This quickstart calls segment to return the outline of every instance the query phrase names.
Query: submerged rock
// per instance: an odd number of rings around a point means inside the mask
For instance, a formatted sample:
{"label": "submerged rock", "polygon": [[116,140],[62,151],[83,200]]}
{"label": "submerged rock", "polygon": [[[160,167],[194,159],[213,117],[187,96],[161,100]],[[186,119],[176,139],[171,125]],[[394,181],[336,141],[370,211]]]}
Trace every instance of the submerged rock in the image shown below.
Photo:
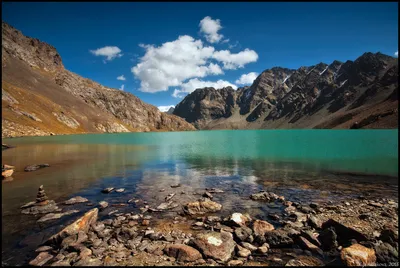
{"label": "submerged rock", "polygon": [[221,210],[222,209],[222,205],[218,203],[212,201],[208,199],[204,199],[206,200],[201,200],[194,202],[189,203],[183,207],[183,211],[187,214],[192,215],[210,213],[216,212]]}
{"label": "submerged rock", "polygon": [[78,210],[72,210],[62,213],[51,213],[47,214],[36,221],[39,222],[43,222],[51,220],[58,219],[64,216],[72,214],[79,212]]}
{"label": "submerged rock", "polygon": [[36,164],[34,165],[30,165],[25,167],[24,170],[24,171],[28,172],[35,171],[42,168],[49,167],[51,166],[48,164]]}
{"label": "submerged rock", "polygon": [[179,205],[173,202],[173,201],[169,201],[171,202],[162,203],[155,209],[160,210],[166,210],[175,208],[179,206]]}
{"label": "submerged rock", "polygon": [[217,260],[225,262],[231,258],[235,248],[235,243],[231,234],[227,232],[223,232],[219,233],[215,232],[209,232],[207,233],[202,233],[197,235],[193,242],[196,247],[202,252],[204,256]]}
{"label": "submerged rock", "polygon": [[44,214],[56,212],[60,212],[62,210],[61,209],[57,207],[55,202],[52,200],[47,200],[47,203],[43,205],[39,204],[36,202],[31,202],[23,206],[24,207],[26,208],[21,211],[22,214],[30,214],[34,215],[39,214]]}
{"label": "submerged rock", "polygon": [[81,203],[88,202],[89,200],[80,196],[76,196],[78,197],[74,197],[64,202],[64,204],[69,205],[75,204],[77,203]]}
{"label": "submerged rock", "polygon": [[206,191],[210,193],[224,193],[224,191],[220,189],[214,188],[206,188]]}
{"label": "submerged rock", "polygon": [[113,191],[115,189],[113,187],[109,187],[104,189],[100,192],[105,193],[109,193]]}
{"label": "submerged rock", "polygon": [[169,187],[173,188],[177,188],[182,186],[181,185],[180,182],[179,184],[172,185]]}
{"label": "submerged rock", "polygon": [[354,244],[349,247],[341,249],[341,258],[344,263],[348,266],[374,266],[376,262],[376,257],[375,252],[373,249],[367,248],[359,244]]}
{"label": "submerged rock", "polygon": [[166,203],[167,202],[173,198],[176,194],[174,193],[170,193],[172,194],[168,194],[165,198]]}
{"label": "submerged rock", "polygon": [[262,191],[261,192],[250,195],[250,197],[252,200],[256,200],[270,201],[276,201],[274,200],[284,201],[284,197],[283,196],[279,196],[274,193],[270,192]]}

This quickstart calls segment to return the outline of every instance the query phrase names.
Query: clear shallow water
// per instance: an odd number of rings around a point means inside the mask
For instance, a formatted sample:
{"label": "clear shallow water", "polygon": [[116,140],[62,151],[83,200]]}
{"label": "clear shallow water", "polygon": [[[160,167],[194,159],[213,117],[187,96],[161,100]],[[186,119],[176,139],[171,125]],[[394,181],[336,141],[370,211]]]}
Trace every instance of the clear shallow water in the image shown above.
{"label": "clear shallow water", "polygon": [[[111,203],[126,203],[127,199],[136,198],[146,200],[153,208],[161,203],[167,194],[175,192],[180,204],[196,200],[205,188],[214,187],[225,189],[225,194],[215,194],[215,200],[223,204],[222,215],[234,212],[247,212],[260,218],[266,218],[267,213],[279,209],[277,204],[265,204],[249,200],[248,195],[263,188],[283,195],[289,200],[305,202],[342,198],[367,193],[373,195],[398,198],[398,150],[398,130],[247,130],[243,131],[208,131],[186,132],[100,134],[3,139],[3,143],[16,146],[2,152],[3,163],[14,165],[17,169],[13,176],[14,180],[2,183],[2,230],[3,260],[10,264],[20,264],[32,257],[31,253],[41,242],[77,216],[73,215],[40,225],[36,223],[38,216],[20,214],[20,206],[35,199],[38,188],[42,183],[49,198],[59,202],[80,194],[94,203],[104,200]],[[24,172],[23,168],[28,164],[49,163],[51,167],[32,172]],[[100,190],[109,186],[126,188],[124,193],[101,194]],[[99,215],[104,216],[112,210],[138,211],[139,204],[121,208],[110,207]],[[84,205],[60,206],[64,210],[79,208],[83,213],[92,207]],[[160,214],[164,217],[176,215],[180,207],[170,212]],[[182,187],[173,190],[169,185],[181,183]],[[159,192],[164,187],[165,192]]]}

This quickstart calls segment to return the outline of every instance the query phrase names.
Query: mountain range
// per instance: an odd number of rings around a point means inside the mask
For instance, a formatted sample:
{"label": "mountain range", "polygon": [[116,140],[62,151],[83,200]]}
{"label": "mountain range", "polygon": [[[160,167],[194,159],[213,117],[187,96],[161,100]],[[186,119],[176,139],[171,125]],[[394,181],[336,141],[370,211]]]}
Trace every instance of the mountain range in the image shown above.
{"label": "mountain range", "polygon": [[354,61],[341,62],[336,60],[329,64],[319,63],[313,66],[294,69],[275,67],[264,71],[256,78],[251,86],[239,88],[235,91],[231,86],[219,89],[209,88],[197,89],[182,100],[175,108],[173,114],[177,115],[195,125],[197,129],[261,129],[322,128],[398,128],[398,59],[379,53],[368,53],[362,55]]}
{"label": "mountain range", "polygon": [[84,78],[64,68],[61,57],[54,47],[37,39],[24,36],[20,31],[2,21],[2,137],[55,135],[64,134],[151,131],[181,131],[201,129],[267,129],[308,128],[398,128],[398,59],[379,53],[365,53],[354,61],[322,63],[313,66],[294,69],[275,67],[264,71],[255,79],[252,85],[235,90],[230,87],[218,89],[208,87],[197,89],[188,95],[178,104],[167,112],[160,112],[155,106],[145,103],[131,93],[103,86],[89,79]]}
{"label": "mountain range", "polygon": [[145,103],[135,96],[127,92],[103,86],[91,80],[82,77],[64,68],[61,57],[54,47],[37,39],[24,36],[21,32],[2,21],[2,137],[89,133],[103,133],[141,131],[172,131],[195,130],[194,126],[177,116],[161,112],[155,106]]}

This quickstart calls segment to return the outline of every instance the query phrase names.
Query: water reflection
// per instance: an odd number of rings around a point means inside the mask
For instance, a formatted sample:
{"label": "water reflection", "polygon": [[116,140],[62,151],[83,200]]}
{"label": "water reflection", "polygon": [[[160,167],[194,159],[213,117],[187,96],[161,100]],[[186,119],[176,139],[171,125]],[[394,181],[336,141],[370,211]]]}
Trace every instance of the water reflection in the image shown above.
{"label": "water reflection", "polygon": [[[214,194],[214,200],[223,205],[222,215],[238,212],[248,213],[264,220],[269,213],[280,211],[280,204],[268,204],[249,200],[249,195],[262,189],[272,191],[294,201],[309,202],[333,199],[340,200],[363,193],[390,198],[398,198],[397,157],[397,132],[383,132],[382,136],[375,136],[368,132],[355,132],[344,142],[343,132],[337,132],[336,138],[342,138],[341,142],[333,144],[333,137],[320,132],[296,132],[290,135],[285,132],[241,131],[223,131],[203,132],[196,132],[115,134],[28,138],[10,140],[5,142],[18,147],[2,151],[3,162],[17,167],[12,181],[2,183],[2,233],[3,257],[15,258],[15,265],[31,258],[38,244],[79,215],[67,217],[40,225],[36,223],[37,217],[20,214],[20,206],[35,199],[37,188],[43,184],[49,198],[59,202],[76,195],[87,197],[93,204],[103,200],[113,204],[124,203],[133,198],[145,200],[153,207],[159,206],[169,193],[176,193],[174,199],[180,206],[166,213],[156,214],[163,218],[174,217],[181,209],[181,205],[199,198],[206,188],[221,188],[225,193]],[[372,176],[354,176],[329,171],[340,170],[390,174],[396,177]],[[51,167],[32,172],[24,172],[23,168],[28,164],[49,163]],[[101,194],[100,190],[106,187],[126,188],[124,193]],[[118,208],[119,211],[138,212],[143,203]],[[72,206],[84,212],[91,208],[83,204]],[[116,207],[110,207],[99,214],[103,218]],[[181,184],[181,188],[170,188],[174,184]],[[16,258],[15,248],[22,255]]]}

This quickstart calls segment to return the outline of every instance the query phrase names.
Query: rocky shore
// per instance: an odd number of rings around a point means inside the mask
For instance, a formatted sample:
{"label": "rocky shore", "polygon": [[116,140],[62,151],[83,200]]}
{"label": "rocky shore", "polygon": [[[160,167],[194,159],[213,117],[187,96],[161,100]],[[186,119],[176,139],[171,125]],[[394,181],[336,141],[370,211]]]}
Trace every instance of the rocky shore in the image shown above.
{"label": "rocky shore", "polygon": [[[84,203],[95,206],[74,222],[47,239],[36,251],[38,255],[28,264],[38,266],[123,266],[130,265],[236,266],[259,265],[286,266],[309,266],[342,265],[353,266],[376,265],[385,266],[398,264],[398,200],[384,198],[372,199],[362,195],[345,201],[313,203],[305,203],[293,202],[273,193],[264,191],[242,197],[250,199],[254,202],[279,203],[285,208],[279,213],[266,213],[265,218],[257,218],[242,211],[225,211],[222,205],[212,200],[214,195],[224,192],[218,189],[206,189],[197,201],[179,204],[179,195],[189,195],[180,191],[177,185],[176,193],[166,195],[163,203],[153,208],[146,201],[133,198],[127,204],[143,204],[139,211],[121,213],[116,209],[104,216],[98,215],[110,205],[105,200],[96,205],[86,198],[76,197],[63,202],[70,207],[78,203]],[[39,190],[37,203],[45,200],[47,205],[52,201],[46,200],[42,186]],[[102,193],[109,193],[114,190],[111,186]]]}

